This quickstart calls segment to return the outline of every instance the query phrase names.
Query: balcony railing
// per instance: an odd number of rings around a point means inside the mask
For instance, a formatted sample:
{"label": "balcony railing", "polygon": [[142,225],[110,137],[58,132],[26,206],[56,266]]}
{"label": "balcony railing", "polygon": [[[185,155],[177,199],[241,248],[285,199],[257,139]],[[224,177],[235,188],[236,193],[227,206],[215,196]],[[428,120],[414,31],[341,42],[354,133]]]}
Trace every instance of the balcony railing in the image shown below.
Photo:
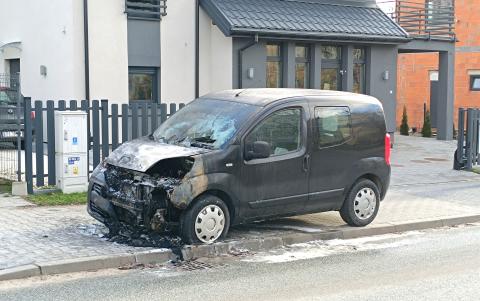
{"label": "balcony railing", "polygon": [[125,0],[125,12],[129,18],[154,19],[159,20],[164,16],[166,16],[166,11],[167,7],[166,2],[168,0]]}
{"label": "balcony railing", "polygon": [[412,38],[419,39],[448,40],[455,41],[455,11],[454,0],[427,0],[423,1],[407,0],[388,0],[386,1],[378,1],[378,5],[408,33]]}

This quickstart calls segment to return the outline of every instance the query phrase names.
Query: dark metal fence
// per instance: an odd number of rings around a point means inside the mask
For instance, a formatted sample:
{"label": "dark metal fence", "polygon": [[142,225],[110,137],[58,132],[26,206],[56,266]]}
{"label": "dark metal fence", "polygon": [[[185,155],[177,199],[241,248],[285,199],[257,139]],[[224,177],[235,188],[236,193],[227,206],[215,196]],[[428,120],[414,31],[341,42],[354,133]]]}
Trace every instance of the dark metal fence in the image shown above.
{"label": "dark metal fence", "polygon": [[388,13],[402,28],[414,38],[421,39],[435,39],[455,41],[455,4],[454,0],[388,0],[384,1],[376,1],[380,6],[391,7],[392,11]]}
{"label": "dark metal fence", "polygon": [[458,141],[457,149],[455,153],[454,164],[454,169],[460,170],[461,169],[472,170],[475,165],[480,165],[480,109],[474,109],[470,108],[468,109],[460,108],[458,118],[458,132],[457,143]]}
{"label": "dark metal fence", "polygon": [[9,180],[20,180],[21,173],[17,172],[21,169],[21,162],[20,149],[22,144],[23,130],[23,108],[21,102],[21,97],[19,75],[0,74],[0,177]]}
{"label": "dark metal fence", "polygon": [[[36,187],[51,186],[56,185],[55,150],[55,128],[54,111],[82,111],[87,113],[87,124],[88,148],[87,152],[88,156],[89,172],[122,143],[126,141],[147,135],[153,131],[170,116],[183,107],[183,103],[179,104],[171,103],[167,108],[167,104],[147,103],[148,102],[125,104],[111,104],[106,100],[81,101],[73,100],[68,101],[62,100],[55,102],[53,100],[32,102],[30,98],[26,97],[24,114],[27,121],[25,125],[25,177],[28,193],[32,193]],[[33,121],[26,117],[32,115],[36,116]],[[32,130],[36,134],[32,136]]]}

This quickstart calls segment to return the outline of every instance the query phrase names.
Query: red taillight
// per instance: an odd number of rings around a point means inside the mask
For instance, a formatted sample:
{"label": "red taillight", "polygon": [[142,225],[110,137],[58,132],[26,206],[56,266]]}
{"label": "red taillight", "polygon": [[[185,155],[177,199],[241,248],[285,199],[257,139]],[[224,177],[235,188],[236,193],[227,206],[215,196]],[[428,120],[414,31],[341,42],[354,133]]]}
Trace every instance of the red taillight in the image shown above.
{"label": "red taillight", "polygon": [[387,165],[390,165],[391,161],[391,138],[389,134],[387,133],[385,136],[385,161]]}
{"label": "red taillight", "polygon": [[35,113],[33,110],[31,113],[31,117],[30,115],[31,119],[35,119]]}

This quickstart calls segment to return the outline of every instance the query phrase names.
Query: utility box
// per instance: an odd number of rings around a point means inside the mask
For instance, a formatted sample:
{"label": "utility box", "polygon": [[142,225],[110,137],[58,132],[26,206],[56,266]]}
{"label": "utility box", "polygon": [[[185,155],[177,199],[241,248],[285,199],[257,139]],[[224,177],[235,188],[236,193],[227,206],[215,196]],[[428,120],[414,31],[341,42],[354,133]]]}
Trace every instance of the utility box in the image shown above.
{"label": "utility box", "polygon": [[88,144],[87,137],[87,113],[79,111],[55,111],[55,123],[56,179],[57,187],[61,189],[63,193],[83,192],[87,190],[88,184],[88,172],[87,149]]}

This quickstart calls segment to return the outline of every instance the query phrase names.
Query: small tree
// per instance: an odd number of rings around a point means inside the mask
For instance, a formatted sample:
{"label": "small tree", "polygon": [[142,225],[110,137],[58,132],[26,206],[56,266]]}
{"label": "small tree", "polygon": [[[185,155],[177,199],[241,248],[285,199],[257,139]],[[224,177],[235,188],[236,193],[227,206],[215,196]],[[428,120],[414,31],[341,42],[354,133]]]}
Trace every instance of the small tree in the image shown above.
{"label": "small tree", "polygon": [[425,115],[424,122],[422,129],[422,136],[425,137],[430,137],[432,136],[432,132],[430,116],[430,112],[427,110]]}
{"label": "small tree", "polygon": [[402,119],[400,127],[400,134],[403,135],[407,136],[409,135],[409,131],[408,120],[406,106],[404,106],[403,111]]}

